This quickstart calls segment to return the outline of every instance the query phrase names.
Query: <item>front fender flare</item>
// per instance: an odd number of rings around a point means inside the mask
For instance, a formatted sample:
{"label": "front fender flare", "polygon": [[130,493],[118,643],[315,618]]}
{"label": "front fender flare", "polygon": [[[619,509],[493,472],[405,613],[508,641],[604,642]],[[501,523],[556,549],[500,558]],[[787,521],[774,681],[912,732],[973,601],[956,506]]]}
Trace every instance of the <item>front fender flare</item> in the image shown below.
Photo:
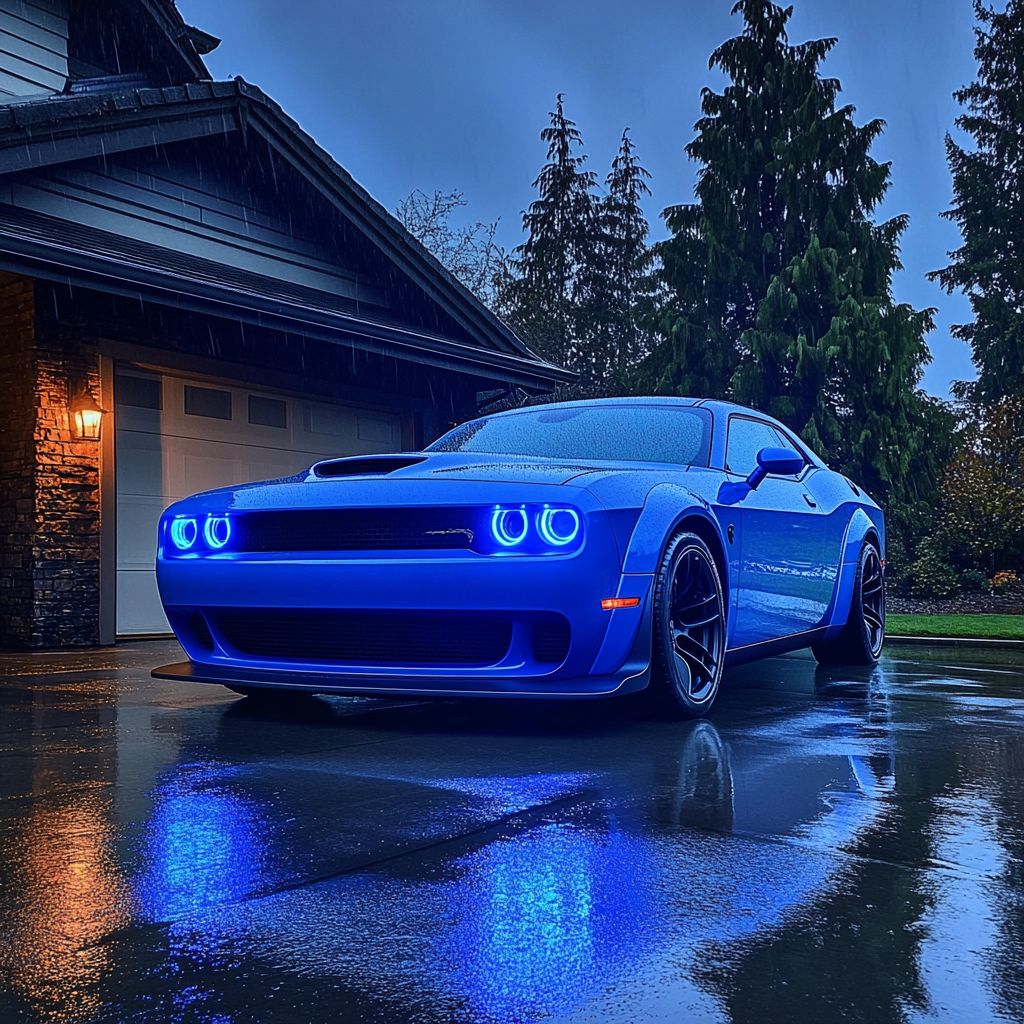
{"label": "front fender flare", "polygon": [[[652,574],[657,571],[667,540],[684,519],[698,517],[706,521],[718,541],[719,553],[726,551],[721,529],[709,503],[701,496],[676,484],[664,483],[656,486],[650,491],[631,535],[623,562],[623,574]],[[723,586],[727,587],[727,581],[723,579]]]}

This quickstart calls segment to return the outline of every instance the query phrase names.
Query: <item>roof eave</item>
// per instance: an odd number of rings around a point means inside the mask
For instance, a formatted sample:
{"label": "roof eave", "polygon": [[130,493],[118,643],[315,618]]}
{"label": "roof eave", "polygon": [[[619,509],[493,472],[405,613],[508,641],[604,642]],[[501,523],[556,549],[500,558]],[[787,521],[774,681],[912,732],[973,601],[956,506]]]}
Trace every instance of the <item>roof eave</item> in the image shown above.
{"label": "roof eave", "polygon": [[240,78],[230,82],[205,82],[168,88],[135,90],[128,93],[53,98],[0,107],[0,175],[146,146],[238,131],[244,136],[251,127],[289,159],[315,188],[350,219],[429,296],[472,333],[482,334],[501,350],[535,361],[537,356],[414,238],[268,96]]}

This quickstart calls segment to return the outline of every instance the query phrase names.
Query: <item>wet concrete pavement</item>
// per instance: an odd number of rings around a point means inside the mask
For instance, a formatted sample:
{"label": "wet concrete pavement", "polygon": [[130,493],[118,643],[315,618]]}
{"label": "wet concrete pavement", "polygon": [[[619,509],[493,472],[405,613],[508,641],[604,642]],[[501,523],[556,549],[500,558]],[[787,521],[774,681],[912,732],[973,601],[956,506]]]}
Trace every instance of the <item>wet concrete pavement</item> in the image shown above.
{"label": "wet concrete pavement", "polygon": [[797,654],[731,672],[711,718],[697,723],[658,723],[623,704],[458,704],[314,697],[284,712],[213,686],[153,682],[148,668],[181,657],[175,644],[127,644],[106,652],[0,656],[0,1020],[155,1022],[456,1021],[1020,1021],[1024,1014],[1024,676],[1018,652],[891,647],[874,673],[824,672]]}

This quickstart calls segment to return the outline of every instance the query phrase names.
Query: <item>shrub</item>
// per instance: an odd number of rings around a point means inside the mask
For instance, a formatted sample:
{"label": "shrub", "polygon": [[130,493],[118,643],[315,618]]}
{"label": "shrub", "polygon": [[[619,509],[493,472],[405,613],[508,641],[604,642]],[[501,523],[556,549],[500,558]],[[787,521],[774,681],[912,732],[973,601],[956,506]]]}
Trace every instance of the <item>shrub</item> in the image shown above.
{"label": "shrub", "polygon": [[961,446],[946,468],[942,480],[943,528],[949,537],[956,539],[957,545],[976,558],[985,558],[988,564],[1007,564],[1006,557],[1015,540],[1024,530],[1024,399],[1009,399],[978,410],[962,431]]}
{"label": "shrub", "polygon": [[993,588],[985,573],[978,570],[965,570],[960,575],[960,585],[962,590],[969,591],[988,591]]}
{"label": "shrub", "polygon": [[991,581],[989,581],[989,585],[993,592],[997,594],[1004,594],[1011,593],[1017,589],[1019,585],[1019,580],[1016,573],[1012,571],[1000,571],[995,574]]}
{"label": "shrub", "polygon": [[949,563],[946,553],[935,543],[933,538],[927,538],[918,546],[918,557],[910,567],[911,594],[915,597],[934,598],[942,598],[954,596],[958,591],[962,574]]}

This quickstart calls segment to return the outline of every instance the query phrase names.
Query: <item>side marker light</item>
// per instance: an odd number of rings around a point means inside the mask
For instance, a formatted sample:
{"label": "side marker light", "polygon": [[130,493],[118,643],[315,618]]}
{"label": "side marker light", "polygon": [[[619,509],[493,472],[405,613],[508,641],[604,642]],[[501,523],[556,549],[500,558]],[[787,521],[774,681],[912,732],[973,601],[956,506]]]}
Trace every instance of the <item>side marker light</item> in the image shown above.
{"label": "side marker light", "polygon": [[602,599],[601,606],[603,610],[611,610],[621,608],[628,608],[640,606],[640,597],[632,597],[628,598],[616,598]]}

